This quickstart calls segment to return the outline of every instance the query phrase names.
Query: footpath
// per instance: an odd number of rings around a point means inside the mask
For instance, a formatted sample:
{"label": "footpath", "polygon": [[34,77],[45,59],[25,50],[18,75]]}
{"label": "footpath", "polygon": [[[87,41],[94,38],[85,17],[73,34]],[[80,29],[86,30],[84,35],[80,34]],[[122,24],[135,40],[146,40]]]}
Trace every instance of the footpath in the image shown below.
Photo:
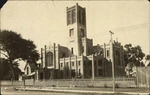
{"label": "footpath", "polygon": [[150,95],[148,92],[148,88],[147,90],[143,88],[117,88],[115,92],[112,91],[112,88],[96,88],[88,87],[90,88],[78,87],[18,87],[15,89],[25,91],[40,91],[51,92],[66,93],[72,93],[83,94],[92,95],[90,94],[95,95]]}

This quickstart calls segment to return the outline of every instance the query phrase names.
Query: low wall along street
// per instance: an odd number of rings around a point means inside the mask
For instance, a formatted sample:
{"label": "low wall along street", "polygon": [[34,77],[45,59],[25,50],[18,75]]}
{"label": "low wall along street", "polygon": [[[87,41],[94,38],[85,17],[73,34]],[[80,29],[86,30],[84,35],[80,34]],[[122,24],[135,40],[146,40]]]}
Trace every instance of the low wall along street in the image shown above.
{"label": "low wall along street", "polygon": [[[71,86],[76,87],[112,87],[112,79],[108,78],[109,79],[94,79],[96,80],[88,79],[59,79],[55,80],[57,79],[53,80],[37,80],[39,81],[35,80],[35,82],[33,79],[29,79],[24,81],[14,81],[13,84],[15,86],[32,86],[47,87],[55,86],[62,87],[73,87]],[[136,87],[136,82],[134,78],[116,78],[116,82],[115,80],[116,85],[114,86],[119,87]],[[7,86],[12,85],[12,82],[10,81],[3,81],[1,82],[2,86],[4,86],[2,85]]]}

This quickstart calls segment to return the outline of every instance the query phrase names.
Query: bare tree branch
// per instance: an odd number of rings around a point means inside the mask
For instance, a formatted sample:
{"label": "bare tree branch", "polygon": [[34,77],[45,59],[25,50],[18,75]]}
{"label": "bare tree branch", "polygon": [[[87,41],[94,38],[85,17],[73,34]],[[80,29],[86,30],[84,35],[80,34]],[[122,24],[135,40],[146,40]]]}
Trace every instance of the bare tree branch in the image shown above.
{"label": "bare tree branch", "polygon": [[9,56],[2,52],[0,53],[2,54],[6,57],[9,58]]}

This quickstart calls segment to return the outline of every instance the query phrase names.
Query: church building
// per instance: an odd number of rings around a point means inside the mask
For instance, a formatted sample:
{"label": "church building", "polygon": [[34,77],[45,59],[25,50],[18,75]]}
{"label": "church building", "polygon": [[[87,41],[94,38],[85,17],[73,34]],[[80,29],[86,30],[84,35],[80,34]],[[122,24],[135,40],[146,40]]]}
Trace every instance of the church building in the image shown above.
{"label": "church building", "polygon": [[91,39],[87,38],[86,15],[86,8],[83,8],[77,4],[69,8],[68,6],[66,9],[66,16],[67,26],[66,24],[67,31],[63,32],[68,34],[67,40],[68,38],[67,46],[62,46],[59,44],[53,43],[53,45],[49,46],[45,45],[44,48],[41,48],[41,62],[39,72],[39,79],[63,79],[80,78],[84,79],[89,78],[93,79],[103,77],[111,77],[112,75],[112,63],[114,63],[115,76],[123,76],[124,74],[124,70],[125,66],[123,58],[123,46],[117,41],[109,41],[111,42],[107,44],[105,43],[100,45],[98,42],[98,44],[93,46],[93,39]]}

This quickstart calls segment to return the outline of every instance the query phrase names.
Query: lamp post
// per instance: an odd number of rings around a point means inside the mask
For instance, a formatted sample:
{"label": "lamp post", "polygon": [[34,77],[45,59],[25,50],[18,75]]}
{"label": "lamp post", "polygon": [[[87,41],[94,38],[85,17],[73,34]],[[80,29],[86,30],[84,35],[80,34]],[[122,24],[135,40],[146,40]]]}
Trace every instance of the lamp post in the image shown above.
{"label": "lamp post", "polygon": [[[1,52],[1,43],[0,46],[0,64],[2,63]],[[1,80],[2,78],[2,67],[0,66],[0,73],[1,71],[0,75]],[[1,86],[1,82],[0,80],[0,84]],[[0,89],[0,91],[1,91],[1,90]]]}
{"label": "lamp post", "polygon": [[[148,93],[150,93],[150,78],[149,73],[150,69],[148,68],[147,67],[148,76],[147,74],[148,86]],[[149,36],[149,56],[150,54],[150,23],[149,26],[149,34],[148,32]],[[150,3],[149,5],[149,14],[150,12]],[[150,17],[149,20],[150,22]]]}
{"label": "lamp post", "polygon": [[112,35],[114,35],[114,33],[110,31],[109,30],[111,38],[110,43],[110,47],[112,51],[111,57],[112,69],[112,73],[113,85],[113,92],[115,92],[115,79],[114,66],[114,57],[113,48],[113,44]]}
{"label": "lamp post", "polygon": [[[150,94],[150,77],[148,73],[148,94],[149,92]],[[150,54],[150,27],[149,28],[149,56]],[[149,5],[149,14],[150,12],[150,3]],[[150,69],[148,69],[148,71],[149,73]],[[149,20],[150,22],[150,17]],[[150,26],[150,24],[148,25]]]}

